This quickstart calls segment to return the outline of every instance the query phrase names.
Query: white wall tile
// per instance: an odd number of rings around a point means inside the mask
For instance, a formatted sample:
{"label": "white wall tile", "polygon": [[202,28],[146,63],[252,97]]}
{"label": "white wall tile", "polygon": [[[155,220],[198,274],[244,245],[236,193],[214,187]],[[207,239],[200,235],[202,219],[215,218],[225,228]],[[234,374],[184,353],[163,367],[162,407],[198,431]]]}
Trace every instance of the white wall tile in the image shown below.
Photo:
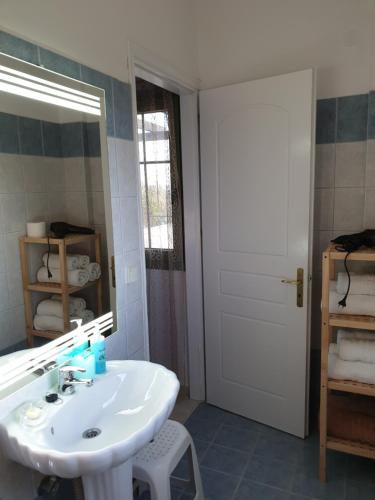
{"label": "white wall tile", "polygon": [[322,144],[316,146],[316,158],[315,181],[315,188],[325,188],[330,187],[331,189],[334,185],[335,152],[335,144]]}
{"label": "white wall tile", "polygon": [[334,189],[324,188],[322,189],[316,189],[315,192],[314,217],[314,228],[317,230],[328,230],[332,229],[333,223],[334,192]]}
{"label": "white wall tile", "polygon": [[137,169],[139,168],[135,158],[134,145],[132,141],[116,139],[116,160],[119,191],[120,196],[137,196]]}
{"label": "white wall tile", "polygon": [[365,192],[365,198],[364,219],[364,228],[368,229],[375,228],[375,188],[371,189],[366,189]]}
{"label": "white wall tile", "polygon": [[116,157],[116,143],[117,139],[108,137],[108,154],[109,170],[110,182],[111,196],[114,197],[119,196],[119,187],[117,170]]}
{"label": "white wall tile", "polygon": [[24,176],[25,182],[25,191],[29,193],[47,193],[46,164],[46,158],[31,156],[25,156],[18,156],[22,165],[23,169]]}
{"label": "white wall tile", "polygon": [[122,219],[124,227],[124,250],[129,251],[134,250],[139,248],[139,231],[138,208],[138,201],[136,197],[129,197],[125,198],[120,198],[120,210],[122,215]]}
{"label": "white wall tile", "polygon": [[350,142],[348,143],[340,143],[336,144],[336,154],[335,177],[335,187],[360,187],[364,186],[365,178],[365,174],[366,142]]}
{"label": "white wall tile", "polygon": [[49,202],[47,193],[28,193],[26,196],[27,220],[27,222],[33,222],[46,221],[46,216],[48,216]]}
{"label": "white wall tile", "polygon": [[24,231],[20,232],[8,233],[4,235],[5,245],[6,261],[6,271],[10,270],[12,272],[17,272],[20,268],[19,240],[22,235],[24,235]]}
{"label": "white wall tile", "polygon": [[65,175],[63,165],[63,159],[57,158],[53,158],[49,157],[45,159],[45,166],[46,186],[47,192],[61,192],[65,190]]}
{"label": "white wall tile", "polygon": [[0,194],[0,202],[2,207],[2,211],[3,225],[4,232],[8,232],[25,231],[26,217],[26,209],[25,194]]}
{"label": "white wall tile", "polygon": [[139,251],[134,251],[130,252],[126,252],[124,256],[125,278],[125,296],[126,304],[130,304],[142,298],[142,277],[141,270],[140,255]]}
{"label": "white wall tile", "polygon": [[[9,307],[9,295],[8,288],[7,277],[5,273],[1,273],[0,276],[0,311],[4,311],[8,309]],[[0,329],[0,331],[0,338],[2,334]]]}
{"label": "white wall tile", "polygon": [[24,181],[23,169],[18,159],[18,155],[14,155],[0,154],[0,193],[23,193],[25,188]]}
{"label": "white wall tile", "polygon": [[334,218],[334,229],[337,230],[354,231],[361,230],[363,226],[364,202],[364,188],[337,188],[335,191]]}
{"label": "white wall tile", "polygon": [[82,156],[77,158],[64,158],[63,163],[63,167],[65,178],[65,191],[76,192],[86,192],[86,172],[84,159]]}
{"label": "white wall tile", "polygon": [[85,171],[86,179],[86,187],[87,191],[103,191],[103,176],[102,163],[101,158],[93,157],[94,158],[87,157],[89,158],[84,158]]}
{"label": "white wall tile", "polygon": [[67,219],[70,224],[81,225],[88,225],[88,207],[86,193],[76,192],[67,192],[65,195],[65,211]]}
{"label": "white wall tile", "polygon": [[125,329],[127,340],[128,355],[130,356],[142,348],[144,344],[143,335],[143,307],[141,301],[138,301],[125,308]]}

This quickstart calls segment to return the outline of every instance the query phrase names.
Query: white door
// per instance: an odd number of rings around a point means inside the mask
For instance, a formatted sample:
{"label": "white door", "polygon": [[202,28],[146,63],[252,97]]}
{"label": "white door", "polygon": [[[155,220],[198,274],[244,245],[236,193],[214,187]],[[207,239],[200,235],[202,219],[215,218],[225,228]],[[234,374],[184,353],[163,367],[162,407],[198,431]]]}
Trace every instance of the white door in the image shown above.
{"label": "white door", "polygon": [[[203,261],[206,349],[207,399],[209,403],[301,437],[305,436],[308,339],[308,282],[311,226],[310,209],[311,205],[313,98],[313,70],[305,71],[203,91],[200,95]],[[282,279],[296,280],[298,268],[304,269],[303,306],[297,307],[297,285],[281,283]]]}

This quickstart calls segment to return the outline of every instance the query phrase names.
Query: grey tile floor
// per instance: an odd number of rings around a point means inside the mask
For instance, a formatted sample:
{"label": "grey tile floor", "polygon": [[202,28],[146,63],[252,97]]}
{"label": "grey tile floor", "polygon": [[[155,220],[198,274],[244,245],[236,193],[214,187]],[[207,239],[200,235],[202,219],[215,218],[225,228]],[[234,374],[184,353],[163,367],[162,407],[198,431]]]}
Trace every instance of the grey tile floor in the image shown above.
{"label": "grey tile floor", "polygon": [[[375,500],[375,461],[360,458],[332,452],[328,452],[327,483],[323,484],[318,481],[318,435],[314,434],[306,440],[302,440],[216,408],[202,403],[185,423],[194,440],[199,459],[206,500],[371,500]],[[173,488],[172,500],[189,500],[193,498],[192,494]],[[186,477],[187,471],[186,464],[183,460],[174,472],[180,477]],[[141,500],[150,498],[146,492]]]}

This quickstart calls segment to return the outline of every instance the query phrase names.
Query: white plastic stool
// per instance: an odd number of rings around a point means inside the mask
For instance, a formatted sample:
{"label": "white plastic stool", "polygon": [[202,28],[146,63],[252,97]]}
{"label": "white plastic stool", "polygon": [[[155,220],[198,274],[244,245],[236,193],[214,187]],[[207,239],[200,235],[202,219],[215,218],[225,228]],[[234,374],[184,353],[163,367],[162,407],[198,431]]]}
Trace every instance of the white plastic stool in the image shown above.
{"label": "white plastic stool", "polygon": [[186,452],[188,451],[189,466],[190,472],[190,481],[179,480],[185,483],[193,483],[195,486],[195,495],[194,500],[204,500],[204,496],[202,484],[196,452],[192,438],[184,426],[176,421],[168,420],[153,440],[149,444],[139,451],[133,459],[133,477],[141,481],[148,483],[150,487],[151,500],[171,500],[170,480],[170,476]]}

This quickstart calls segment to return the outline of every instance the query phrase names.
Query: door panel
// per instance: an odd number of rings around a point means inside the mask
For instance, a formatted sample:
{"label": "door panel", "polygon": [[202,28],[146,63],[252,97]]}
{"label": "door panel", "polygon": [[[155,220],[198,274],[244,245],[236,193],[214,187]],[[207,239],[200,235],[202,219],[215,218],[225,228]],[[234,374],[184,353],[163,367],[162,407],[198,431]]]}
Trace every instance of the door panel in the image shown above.
{"label": "door panel", "polygon": [[[206,344],[207,397],[210,403],[300,436],[305,435],[308,328],[308,304],[306,300],[303,307],[296,307],[296,286],[281,284],[283,277],[295,279],[298,266],[303,268],[308,276],[310,220],[310,196],[313,93],[313,71],[306,71],[200,92],[203,259]],[[307,297],[307,284],[305,280],[303,296]]]}

